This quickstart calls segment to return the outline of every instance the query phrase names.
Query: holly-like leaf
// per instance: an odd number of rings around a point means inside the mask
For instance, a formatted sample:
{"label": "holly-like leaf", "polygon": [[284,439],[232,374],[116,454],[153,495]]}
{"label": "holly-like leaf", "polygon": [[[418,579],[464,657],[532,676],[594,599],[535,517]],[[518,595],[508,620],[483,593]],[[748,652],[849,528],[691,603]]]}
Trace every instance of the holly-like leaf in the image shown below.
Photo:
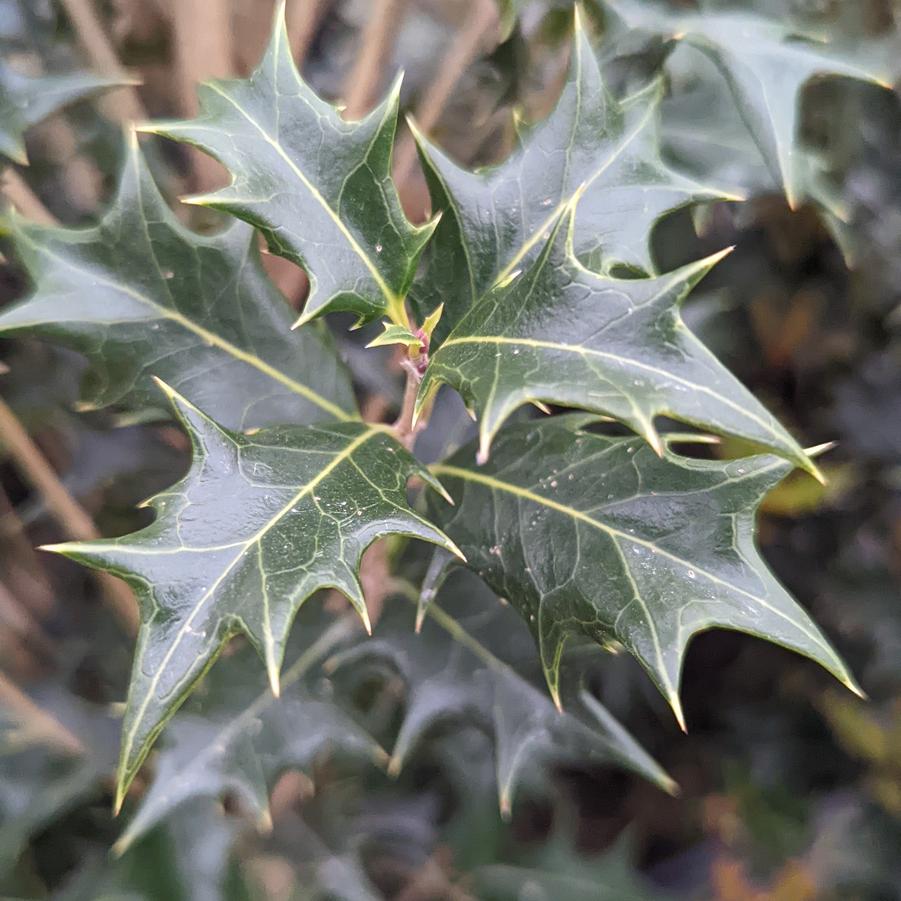
{"label": "holly-like leaf", "polygon": [[116,847],[121,853],[157,825],[175,816],[177,810],[202,798],[217,802],[230,795],[262,825],[271,825],[268,796],[277,777],[287,768],[305,768],[327,750],[334,747],[352,756],[384,762],[385,755],[372,738],[335,704],[315,696],[303,684],[323,658],[362,630],[354,619],[319,616],[319,622],[302,623],[302,647],[293,648],[293,659],[281,679],[281,696],[275,699],[257,665],[252,649],[246,649],[213,669],[204,681],[203,692],[189,711],[180,712],[171,724],[156,766],[155,778]]}
{"label": "holly-like leaf", "polygon": [[27,165],[28,161],[23,134],[31,127],[61,108],[99,92],[121,85],[122,81],[115,81],[88,73],[73,73],[65,75],[49,75],[34,77],[21,74],[0,61],[0,155],[22,165]]}
{"label": "holly-like leaf", "polygon": [[583,635],[603,645],[624,646],[644,667],[683,723],[678,687],[683,658],[691,637],[714,626],[746,632],[790,648],[815,660],[856,692],[855,683],[841,660],[804,611],[770,573],[754,544],[754,515],[762,499],[792,468],[786,461],[765,454],[732,461],[705,461],[678,456],[666,449],[661,459],[638,439],[605,437],[582,430],[588,417],[573,415],[508,427],[500,434],[489,463],[471,469],[472,449],[464,449],[447,462],[433,467],[458,503],[453,509],[436,506],[432,514],[466,554],[470,566],[523,615],[536,637],[551,693],[558,696],[561,655],[569,635]]}
{"label": "holly-like leaf", "polygon": [[[478,725],[494,738],[500,810],[509,817],[516,788],[525,780],[535,780],[537,770],[550,764],[612,763],[632,770],[672,792],[676,785],[613,717],[590,694],[573,691],[573,703],[562,716],[545,694],[524,676],[535,660],[534,644],[513,611],[501,605],[486,589],[472,584],[472,576],[461,578],[456,577],[442,590],[440,602],[431,603],[419,635],[412,632],[412,607],[397,597],[379,622],[373,638],[339,654],[328,666],[340,677],[345,672],[360,680],[369,679],[371,668],[381,668],[401,678],[406,688],[405,714],[392,751],[389,772],[398,773],[412,752],[433,730],[462,721]],[[491,649],[504,654],[502,660]]]}
{"label": "holly-like leaf", "polygon": [[263,657],[274,694],[278,692],[280,669],[290,628],[299,607],[317,590],[333,587],[347,596],[368,626],[368,617],[357,570],[364,550],[378,538],[394,534],[420,538],[458,553],[453,542],[407,506],[406,481],[415,474],[440,491],[440,486],[383,427],[352,423],[269,429],[250,436],[226,430],[166,386],[178,418],[192,438],[194,460],[184,480],[149,501],[158,517],[148,528],[119,539],[63,544],[51,548],[87,565],[117,574],[133,585],[141,602],[142,617],[124,723],[118,782],[119,800],[160,731],[233,634],[244,633]]}
{"label": "holly-like leaf", "polygon": [[261,64],[248,80],[214,81],[199,87],[201,114],[197,120],[146,125],[141,129],[191,143],[220,160],[233,175],[233,185],[215,193],[186,201],[227,211],[262,229],[273,251],[302,266],[310,276],[310,294],[301,321],[335,310],[351,311],[365,322],[386,314],[398,325],[406,325],[404,302],[422,250],[435,226],[414,227],[405,219],[390,172],[398,106],[399,81],[382,104],[360,122],[348,122],[304,83],[291,56],[282,0],[279,6],[273,38]]}
{"label": "holly-like leaf", "polygon": [[282,423],[300,424],[357,418],[351,381],[326,331],[317,326],[291,331],[291,311],[262,268],[252,227],[238,222],[219,235],[201,236],[183,227],[168,207],[147,168],[136,142],[132,140],[116,199],[98,226],[85,229],[47,228],[12,216],[13,239],[36,287],[31,297],[0,315],[0,333],[31,332],[59,341],[86,354],[92,364],[83,386],[83,399],[91,406],[126,404],[139,407],[159,403],[151,376],[158,376],[187,394],[225,426],[242,429]]}
{"label": "holly-like leaf", "polygon": [[513,281],[493,288],[459,323],[432,358],[420,388],[417,409],[421,409],[441,383],[451,384],[479,415],[480,460],[486,459],[492,439],[513,411],[531,401],[576,407],[616,417],[663,451],[653,420],[662,414],[720,433],[736,435],[773,450],[816,474],[815,466],[788,433],[685,326],[678,308],[695,283],[713,266],[721,254],[662,276],[644,279],[615,279],[595,274],[581,265],[574,255],[572,214],[560,216],[541,252],[529,268]]}
{"label": "holly-like leaf", "polygon": [[570,71],[558,103],[548,119],[521,131],[519,149],[501,165],[474,172],[461,168],[421,136],[417,136],[434,207],[443,215],[425,257],[428,264],[414,296],[421,315],[444,302],[447,312],[438,328],[436,346],[452,327],[494,284],[502,283],[534,261],[556,219],[581,191],[574,252],[608,267],[618,264],[653,273],[649,239],[655,223],[667,213],[695,201],[721,199],[724,195],[674,172],[659,157],[657,126],[661,87],[658,82],[621,104],[608,92],[587,38],[577,19]]}
{"label": "holly-like leaf", "polygon": [[773,178],[784,190],[790,206],[797,207],[803,195],[804,166],[798,163],[797,135],[800,100],[804,88],[812,79],[822,76],[840,76],[858,79],[889,87],[886,73],[872,71],[841,54],[824,41],[799,32],[789,24],[752,13],[732,10],[705,10],[694,13],[675,14],[662,4],[635,0],[603,0],[628,27],[645,29],[670,38],[672,48],[681,40],[699,49],[712,60],[726,80],[740,114],[758,147]]}

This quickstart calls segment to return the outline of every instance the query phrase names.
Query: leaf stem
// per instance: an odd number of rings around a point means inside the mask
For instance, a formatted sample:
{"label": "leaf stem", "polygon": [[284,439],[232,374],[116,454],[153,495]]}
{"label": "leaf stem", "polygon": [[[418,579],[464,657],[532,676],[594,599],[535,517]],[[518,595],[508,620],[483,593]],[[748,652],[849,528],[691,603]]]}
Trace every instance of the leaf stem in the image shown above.
{"label": "leaf stem", "polygon": [[[495,0],[477,0],[464,26],[458,33],[441,62],[435,79],[428,88],[416,109],[414,117],[421,132],[426,135],[434,128],[459,81],[482,48],[495,42],[499,34],[500,20]],[[416,145],[408,131],[401,140],[396,150],[394,176],[397,183],[402,184],[408,179],[416,164]]]}
{"label": "leaf stem", "polygon": [[392,427],[396,438],[407,450],[412,450],[416,435],[424,426],[425,422],[422,416],[414,428],[413,419],[416,399],[421,381],[421,376],[417,370],[416,365],[409,359],[404,359],[402,365],[406,374],[406,380],[403,400],[400,415]]}
{"label": "leaf stem", "polygon": [[57,225],[58,221],[15,169],[9,168],[0,179],[3,192],[17,210],[39,225],[50,226]]}

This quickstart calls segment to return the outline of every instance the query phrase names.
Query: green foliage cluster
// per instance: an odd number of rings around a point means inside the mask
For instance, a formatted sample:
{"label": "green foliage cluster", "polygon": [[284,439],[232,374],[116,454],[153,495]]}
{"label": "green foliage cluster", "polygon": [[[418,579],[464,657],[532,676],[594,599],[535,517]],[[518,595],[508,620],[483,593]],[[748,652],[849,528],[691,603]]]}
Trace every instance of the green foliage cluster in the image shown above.
{"label": "green foliage cluster", "polygon": [[[597,48],[576,8],[568,72],[555,107],[541,122],[517,123],[517,147],[502,163],[474,171],[458,164],[411,124],[435,213],[424,226],[407,221],[391,175],[401,84],[361,121],[349,121],[302,79],[291,56],[282,5],[266,55],[249,78],[204,84],[196,120],[142,124],[138,130],[193,145],[223,163],[233,179],[226,189],[185,200],[233,218],[219,234],[198,234],[181,223],[160,193],[133,132],[115,198],[98,224],[80,229],[37,225],[11,212],[7,221],[16,253],[34,284],[30,297],[0,313],[0,334],[40,336],[83,353],[89,364],[80,389],[84,408],[173,415],[191,440],[188,474],[148,501],[153,522],[131,535],[46,548],[128,581],[140,600],[141,621],[122,729],[115,798],[120,807],[160,734],[165,735],[151,784],[117,844],[122,853],[147,834],[185,860],[205,845],[214,868],[175,869],[172,879],[208,880],[219,893],[232,892],[227,828],[213,827],[215,803],[229,796],[261,824],[270,823],[269,794],[287,768],[312,768],[326,748],[400,772],[426,734],[447,721],[476,722],[493,738],[500,812],[509,817],[515,789],[548,763],[616,762],[673,792],[675,783],[586,688],[592,665],[585,642],[634,656],[685,727],[679,688],[686,649],[694,635],[715,627],[748,633],[809,656],[857,693],[857,683],[822,632],[771,572],[755,546],[755,516],[766,495],[796,467],[821,480],[816,448],[805,450],[685,323],[685,298],[728,251],[666,271],[656,258],[651,234],[677,211],[741,202],[748,186],[731,183],[717,149],[735,123],[686,104],[683,125],[706,154],[687,148],[695,171],[677,166],[661,147],[674,128],[666,90],[679,47],[700,50],[721,76],[765,178],[794,206],[813,202],[853,250],[836,195],[816,179],[816,156],[800,135],[800,93],[816,77],[848,77],[885,86],[888,78],[782,21],[751,12],[703,8],[684,16],[642,1],[609,0],[589,17],[607,24]],[[344,312],[354,327],[383,323],[372,346],[399,345],[409,396],[396,426],[363,422],[351,374],[323,317]],[[475,439],[426,467],[412,453],[444,384],[455,390],[478,425]],[[387,753],[357,704],[371,674],[402,681],[408,701]],[[102,761],[82,769],[42,757],[34,783],[53,787],[50,810],[72,803],[102,776]],[[270,251],[304,268],[311,288],[301,317],[294,319],[261,263],[258,234]],[[360,572],[365,550],[379,538],[390,546],[389,602],[372,629]],[[0,152],[21,160],[21,131],[35,115],[18,80],[3,117]],[[363,898],[355,863],[343,859],[321,878],[338,897]],[[124,855],[106,891],[141,891],[142,875]],[[2,844],[12,858],[42,816],[34,806]],[[325,615],[314,594],[340,592],[360,617]],[[748,453],[733,459],[705,456],[713,435]],[[54,87],[54,98],[80,95],[103,84],[86,79]],[[535,642],[509,652],[520,619]],[[504,5],[504,22],[514,30],[517,4]],[[201,895],[191,885],[174,887],[172,897]],[[249,646],[223,655],[237,636]]]}

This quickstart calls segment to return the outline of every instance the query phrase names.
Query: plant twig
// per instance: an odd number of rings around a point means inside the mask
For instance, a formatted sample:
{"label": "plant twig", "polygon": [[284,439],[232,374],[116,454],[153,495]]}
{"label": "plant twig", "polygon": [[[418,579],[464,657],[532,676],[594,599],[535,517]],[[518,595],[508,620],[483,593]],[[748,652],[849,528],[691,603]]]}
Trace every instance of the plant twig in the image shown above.
{"label": "plant twig", "polygon": [[[0,441],[6,447],[21,473],[40,494],[51,513],[71,538],[82,541],[98,538],[99,534],[90,516],[70,494],[13,412],[5,402],[0,399]],[[132,592],[124,582],[106,573],[98,573],[97,577],[103,589],[103,598],[131,636],[137,633],[139,622],[138,607]]]}
{"label": "plant twig", "polygon": [[[500,22],[496,3],[492,0],[475,0],[474,9],[452,43],[439,66],[437,76],[425,93],[415,111],[415,119],[421,131],[426,135],[434,128],[461,77],[483,48],[497,40]],[[400,140],[396,151],[394,177],[398,184],[403,184],[410,176],[416,162],[416,148],[412,136],[408,133]]]}
{"label": "plant twig", "polygon": [[413,415],[421,377],[412,361],[406,360],[402,364],[406,373],[406,379],[404,395],[400,414],[393,427],[396,438],[408,450],[412,449],[416,435],[423,425],[421,421],[414,429],[413,422]]}
{"label": "plant twig", "polygon": [[0,673],[0,704],[12,712],[18,720],[30,729],[31,735],[45,740],[73,754],[83,754],[85,750],[84,745],[74,734],[55,718],[38,705],[2,673]]}
{"label": "plant twig", "polygon": [[371,109],[382,80],[384,67],[400,29],[399,25],[409,0],[374,0],[368,21],[363,31],[360,49],[345,88],[346,117],[352,120],[359,119]]}
{"label": "plant twig", "polygon": [[[79,41],[93,66],[100,74],[116,79],[128,80],[122,68],[115,50],[90,0],[61,0],[62,5],[75,31]],[[146,111],[134,87],[130,86],[109,93],[98,102],[117,121],[140,121],[148,118]]]}

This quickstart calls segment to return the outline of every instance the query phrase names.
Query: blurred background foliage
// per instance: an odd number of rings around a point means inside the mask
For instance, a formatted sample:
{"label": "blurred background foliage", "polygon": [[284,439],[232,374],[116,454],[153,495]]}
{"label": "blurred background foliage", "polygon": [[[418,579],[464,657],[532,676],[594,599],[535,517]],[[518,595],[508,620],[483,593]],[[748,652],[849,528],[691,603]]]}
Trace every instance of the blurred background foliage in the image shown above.
{"label": "blurred background foliage", "polygon": [[[187,793],[178,810],[117,856],[108,854],[152,780],[138,780],[123,816],[114,821],[109,804],[120,708],[130,662],[129,642],[104,602],[110,587],[34,547],[86,529],[117,535],[146,523],[137,503],[172,482],[186,467],[186,439],[169,423],[77,408],[80,358],[32,340],[3,341],[0,389],[7,405],[0,441],[0,896],[19,898],[274,898],[529,901],[664,899],[889,901],[901,898],[901,112],[898,94],[840,78],[815,81],[803,90],[800,141],[815,162],[810,201],[792,212],[772,182],[715,69],[698,52],[682,46],[667,59],[661,137],[670,163],[750,195],[750,201],[682,212],[660,225],[655,258],[663,270],[733,243],[737,248],[690,300],[686,319],[723,360],[807,444],[837,442],[823,462],[829,485],[794,476],[766,499],[759,542],[775,571],[830,634],[871,697],[859,702],[802,659],[736,633],[705,634],[692,646],[683,683],[689,735],[682,736],[638,667],[628,659],[591,656],[589,687],[682,787],[675,798],[636,775],[594,764],[577,742],[541,757],[549,739],[528,685],[535,662],[525,629],[515,618],[501,628],[536,751],[502,817],[495,774],[503,769],[504,727],[491,723],[489,698],[459,698],[458,677],[473,693],[494,691],[505,680],[481,657],[460,658],[447,634],[426,658],[391,631],[413,622],[408,583],[367,584],[369,601],[386,611],[376,635],[385,654],[350,649],[317,661],[301,679],[306,699],[341,702],[385,751],[326,753],[328,742],[301,747],[302,722],[285,757],[268,759],[275,780],[265,815],[247,817],[248,803],[228,783]],[[28,216],[88,223],[104,208],[118,172],[124,120],[194,113],[196,80],[250,72],[267,38],[273,4],[267,0],[0,0],[0,103],[5,195]],[[298,0],[288,5],[294,51],[315,90],[360,116],[403,68],[403,104],[456,159],[474,166],[500,160],[515,146],[514,115],[539,118],[551,108],[566,71],[572,4],[550,0]],[[900,9],[893,0],[708,0],[703,8],[734,8],[790,20],[884,66],[896,84],[901,64]],[[627,34],[599,2],[584,9],[611,87],[625,93],[647,78],[661,52],[651,35]],[[335,330],[369,418],[387,418],[396,407],[402,386],[390,353],[361,352],[371,334]],[[171,198],[224,181],[218,165],[182,146],[147,143],[157,179]],[[217,692],[236,697],[216,669],[198,703],[177,720],[156,765],[163,773],[193,725],[214,722]],[[426,460],[468,436],[468,421],[450,396],[443,397],[418,450]],[[408,133],[400,132],[395,174],[410,217],[425,218],[429,200]],[[440,709],[414,737],[398,778],[385,774],[387,758],[416,703]],[[450,579],[438,601],[456,612],[496,604],[474,577]],[[269,271],[292,305],[302,304],[306,279],[284,261],[268,258]],[[426,565],[412,548],[378,548],[414,583]],[[0,285],[4,304],[28,290],[14,260],[5,260]],[[22,465],[20,422],[49,473]],[[178,212],[200,230],[218,227],[211,214],[180,206]],[[94,95],[127,72],[143,85]],[[431,696],[416,695],[416,674],[430,675]],[[672,9],[692,9],[692,0],[671,0]]]}

